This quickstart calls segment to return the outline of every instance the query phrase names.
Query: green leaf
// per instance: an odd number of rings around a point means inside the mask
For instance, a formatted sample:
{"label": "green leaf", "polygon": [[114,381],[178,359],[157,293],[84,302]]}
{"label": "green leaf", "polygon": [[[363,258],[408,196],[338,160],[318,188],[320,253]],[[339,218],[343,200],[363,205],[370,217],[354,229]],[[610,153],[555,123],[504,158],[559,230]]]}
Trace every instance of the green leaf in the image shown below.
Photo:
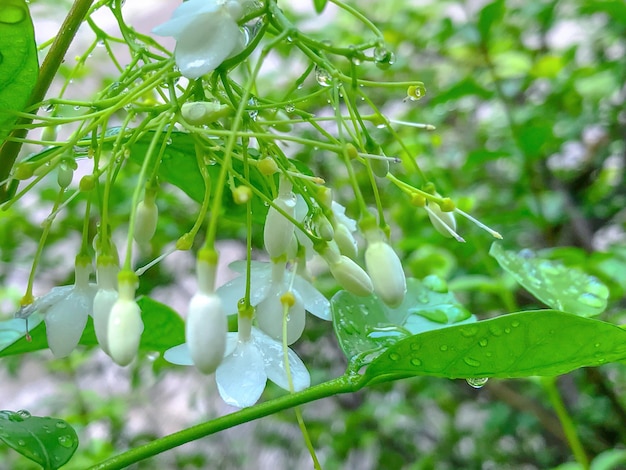
{"label": "green leaf", "polygon": [[328,0],[313,0],[316,13],[321,14],[325,8],[327,3],[328,3]]}
{"label": "green leaf", "polygon": [[475,318],[448,292],[444,281],[436,276],[429,276],[422,282],[412,278],[407,279],[407,292],[404,302],[397,308],[393,309],[387,306],[374,295],[367,297],[356,296],[346,291],[339,291],[331,300],[334,328],[342,350],[348,359],[355,360],[362,365],[370,361],[399,340],[418,333],[447,327],[452,324],[474,322]]}
{"label": "green leaf", "polygon": [[[184,321],[176,312],[166,305],[147,297],[140,297],[138,301],[144,324],[144,328],[139,347],[142,352],[162,352],[185,341],[184,328]],[[48,348],[45,325],[42,321],[37,327],[31,330],[32,341],[28,341],[23,337],[11,345],[0,351],[0,357],[37,351]],[[88,317],[88,321],[79,344],[86,346],[97,346],[98,344],[91,317]]]}
{"label": "green leaf", "polygon": [[[26,335],[27,329],[26,330],[27,323],[22,319],[15,318],[10,320],[0,322],[0,352],[12,344],[18,341]],[[28,319],[28,327],[31,331],[43,321],[43,317],[37,313],[31,314]]]}
{"label": "green leaf", "polygon": [[505,9],[504,0],[495,0],[495,1],[486,5],[479,13],[478,23],[477,26],[483,40],[487,41],[491,35],[493,24],[500,22],[504,15]]}
{"label": "green leaf", "polygon": [[15,112],[22,111],[27,104],[38,77],[38,61],[32,21],[26,2],[22,0],[3,0],[0,10],[0,145],[3,143],[16,119]]}
{"label": "green leaf", "polygon": [[422,375],[450,378],[515,378],[533,376],[556,376],[581,367],[594,366],[626,359],[626,331],[618,326],[597,320],[579,317],[563,312],[552,310],[538,310],[505,315],[493,319],[426,332],[401,340],[387,350],[368,366],[364,376],[365,383],[374,383],[399,378]]}
{"label": "green leaf", "polygon": [[597,279],[575,268],[566,267],[558,263],[538,257],[529,250],[523,250],[520,254],[504,250],[499,244],[495,243],[491,245],[490,253],[498,262],[502,268],[513,276],[515,280],[540,300],[550,307],[584,317],[598,315],[606,309],[609,292],[608,288]]}
{"label": "green leaf", "polygon": [[29,412],[22,410],[16,412],[6,411],[0,411],[0,439],[9,446],[29,459],[41,465],[44,470],[56,470],[68,462],[76,450],[79,444],[78,437],[74,429],[64,421],[56,418],[31,416]]}

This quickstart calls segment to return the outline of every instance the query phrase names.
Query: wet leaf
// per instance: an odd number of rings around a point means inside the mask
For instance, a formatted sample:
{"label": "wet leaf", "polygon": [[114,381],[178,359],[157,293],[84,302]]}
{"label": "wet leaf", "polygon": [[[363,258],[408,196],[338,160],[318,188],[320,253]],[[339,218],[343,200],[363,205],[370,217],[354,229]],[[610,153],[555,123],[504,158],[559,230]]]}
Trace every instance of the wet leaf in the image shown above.
{"label": "wet leaf", "polygon": [[22,111],[28,102],[38,76],[38,64],[36,46],[32,22],[27,4],[24,0],[3,0],[0,10],[0,146],[3,142],[16,119],[15,112]]}
{"label": "wet leaf", "polygon": [[598,315],[606,309],[609,292],[608,288],[597,279],[577,269],[564,266],[556,262],[538,257],[528,250],[519,253],[503,250],[499,244],[494,243],[490,250],[490,255],[496,259],[502,268],[511,274],[515,280],[540,300],[550,307],[584,317]]}
{"label": "wet leaf", "polygon": [[65,421],[56,418],[31,416],[29,412],[22,410],[16,412],[6,411],[0,411],[0,440],[29,459],[39,464],[46,470],[56,470],[68,462],[76,450],[79,444],[78,437],[74,429]]}
{"label": "wet leaf", "polygon": [[422,332],[443,328],[459,322],[466,323],[475,321],[475,317],[462,306],[447,289],[445,281],[435,276],[429,276],[422,282],[413,278],[407,279],[407,293],[404,301],[399,307],[394,309],[387,306],[374,295],[367,297],[356,296],[346,291],[340,291],[331,300],[334,327],[341,347],[348,359],[353,359],[358,356],[360,364],[365,364],[382,353],[382,351],[400,340]]}
{"label": "wet leaf", "polygon": [[481,379],[493,377],[502,378],[515,378],[533,376],[557,376],[581,367],[594,366],[626,359],[626,330],[615,325],[597,320],[579,317],[563,312],[552,310],[538,310],[510,314],[488,320],[431,331],[400,340],[389,348],[367,367],[364,378],[366,383],[374,383],[398,378],[422,375],[451,378]]}

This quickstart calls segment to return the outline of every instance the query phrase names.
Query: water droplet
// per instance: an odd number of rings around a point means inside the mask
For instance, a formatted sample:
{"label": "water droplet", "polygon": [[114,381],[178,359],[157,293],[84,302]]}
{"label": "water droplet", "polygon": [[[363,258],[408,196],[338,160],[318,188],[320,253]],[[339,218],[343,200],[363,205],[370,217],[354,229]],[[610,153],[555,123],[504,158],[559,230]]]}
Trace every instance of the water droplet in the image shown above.
{"label": "water droplet", "polygon": [[22,21],[26,18],[26,12],[23,7],[19,6],[4,4],[0,10],[0,22],[7,24],[14,24],[18,23]]}
{"label": "water droplet", "polygon": [[531,259],[536,257],[535,252],[529,249],[522,249],[518,254],[519,257],[526,259]]}
{"label": "water droplet", "polygon": [[599,348],[601,345],[601,343],[595,343],[594,346],[595,348]]}
{"label": "water droplet", "polygon": [[389,355],[389,359],[393,361],[398,361],[400,359],[400,355],[397,353],[390,353]]}
{"label": "water droplet", "polygon": [[471,357],[464,357],[463,360],[466,364],[472,367],[479,367],[481,362]]}
{"label": "water droplet", "polygon": [[421,360],[417,358],[414,358],[410,360],[410,362],[412,365],[417,367],[422,365],[422,364]]}
{"label": "water droplet", "polygon": [[316,66],[315,71],[315,76],[316,80],[320,86],[326,87],[330,87],[332,84],[332,77],[330,73],[326,69]]}
{"label": "water droplet", "polygon": [[482,347],[486,347],[488,344],[488,340],[485,338],[484,338],[479,341],[479,345]]}
{"label": "water droplet", "polygon": [[446,351],[448,350],[448,346],[446,345],[441,345],[439,349],[442,351]]}
{"label": "water droplet", "polygon": [[591,282],[588,283],[586,287],[586,291],[591,294],[604,300],[608,299],[610,292],[606,285],[603,284],[594,278],[592,278]]}
{"label": "water droplet", "polygon": [[507,335],[508,334],[511,332],[511,328],[508,328],[508,327],[504,329],[504,331]]}
{"label": "water droplet", "polygon": [[482,388],[487,382],[489,378],[469,378],[465,381],[472,387],[478,389]]}
{"label": "water droplet", "polygon": [[64,422],[60,421],[56,423],[56,427],[59,429],[63,429],[67,428],[67,424]]}
{"label": "water droplet", "polygon": [[605,304],[605,299],[602,299],[595,295],[591,293],[587,292],[580,295],[577,299],[577,301],[589,307],[596,308],[602,308]]}
{"label": "water droplet", "polygon": [[30,418],[31,416],[30,412],[29,412],[26,410],[20,410],[16,412],[16,415],[20,417],[23,420]]}
{"label": "water droplet", "polygon": [[63,435],[65,436],[60,436],[58,439],[58,443],[63,447],[68,448],[72,447],[74,443],[74,439],[69,435]]}
{"label": "water droplet", "polygon": [[380,46],[375,48],[373,55],[374,60],[377,67],[381,69],[386,69],[395,63],[395,54],[384,46]]}
{"label": "water droplet", "polygon": [[475,336],[478,332],[478,327],[474,326],[469,326],[460,330],[462,336],[467,337],[471,337]]}
{"label": "water droplet", "polygon": [[420,349],[421,347],[422,346],[418,343],[412,343],[410,347],[410,348],[412,351],[416,351]]}
{"label": "water droplet", "polygon": [[514,328],[516,328],[520,326],[520,322],[516,320],[512,322],[511,325]]}
{"label": "water droplet", "polygon": [[[256,121],[259,112],[258,109],[253,109],[248,112],[250,118],[254,121]],[[254,107],[258,105],[256,98],[252,97],[248,100],[248,105]]]}
{"label": "water droplet", "polygon": [[18,445],[21,446],[25,446],[26,444],[27,443],[23,440],[21,439],[17,441]]}
{"label": "water droplet", "polygon": [[285,111],[288,113],[293,113],[295,110],[296,109],[294,105],[290,103],[285,106]]}
{"label": "water droplet", "polygon": [[422,282],[427,288],[435,292],[440,293],[447,293],[448,289],[447,282],[442,278],[436,275],[431,274],[425,277]]}

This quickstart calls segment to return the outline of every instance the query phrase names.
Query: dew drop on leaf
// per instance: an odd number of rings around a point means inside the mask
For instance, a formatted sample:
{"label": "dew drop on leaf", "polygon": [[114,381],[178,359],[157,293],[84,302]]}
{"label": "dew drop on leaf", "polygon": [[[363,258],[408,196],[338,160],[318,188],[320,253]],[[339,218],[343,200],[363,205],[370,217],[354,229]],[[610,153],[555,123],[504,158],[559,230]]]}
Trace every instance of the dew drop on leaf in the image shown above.
{"label": "dew drop on leaf", "polygon": [[29,412],[26,410],[18,410],[16,413],[17,416],[23,420],[30,418],[31,416],[30,412]]}
{"label": "dew drop on leaf", "polygon": [[473,358],[468,356],[469,357],[464,357],[463,360],[465,363],[466,364],[472,367],[479,367],[481,363],[477,360]]}
{"label": "dew drop on leaf", "polygon": [[422,363],[420,359],[416,358],[414,358],[410,360],[410,363],[414,366],[419,367],[417,366],[421,366]]}
{"label": "dew drop on leaf", "polygon": [[488,344],[488,340],[485,338],[484,338],[479,341],[479,346],[484,347],[486,347]]}
{"label": "dew drop on leaf", "polygon": [[487,382],[489,378],[470,378],[466,379],[467,384],[474,388],[479,389],[483,387]]}
{"label": "dew drop on leaf", "polygon": [[578,302],[593,308],[602,308],[605,303],[606,299],[602,299],[599,297],[589,292],[582,294],[577,298]]}
{"label": "dew drop on leaf", "polygon": [[58,443],[63,447],[68,448],[72,447],[74,443],[74,439],[69,435],[66,435],[58,437]]}
{"label": "dew drop on leaf", "polygon": [[330,87],[332,83],[332,77],[329,72],[325,69],[318,66],[316,66],[315,71],[315,76],[316,80],[320,86],[326,87]]}
{"label": "dew drop on leaf", "polygon": [[460,330],[462,336],[467,337],[472,337],[476,335],[478,331],[478,327],[474,326],[469,326]]}
{"label": "dew drop on leaf", "polygon": [[60,429],[64,429],[67,428],[67,424],[63,422],[60,421],[56,423],[56,427]]}
{"label": "dew drop on leaf", "polygon": [[397,353],[390,353],[389,355],[389,359],[393,361],[398,361],[400,359],[400,355]]}
{"label": "dew drop on leaf", "polygon": [[448,350],[448,346],[446,345],[441,345],[439,349],[442,351],[446,351]]}

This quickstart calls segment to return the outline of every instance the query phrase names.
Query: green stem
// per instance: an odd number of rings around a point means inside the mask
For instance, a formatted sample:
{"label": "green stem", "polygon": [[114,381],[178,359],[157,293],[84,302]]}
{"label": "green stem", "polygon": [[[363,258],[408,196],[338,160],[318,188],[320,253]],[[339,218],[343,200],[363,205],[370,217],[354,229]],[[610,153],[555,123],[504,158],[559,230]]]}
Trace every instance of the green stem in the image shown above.
{"label": "green stem", "polygon": [[360,385],[347,376],[343,376],[293,394],[289,394],[281,397],[249,408],[245,408],[236,412],[189,428],[150,442],[142,446],[131,449],[124,453],[106,460],[90,468],[89,470],[107,470],[122,469],[132,464],[187,443],[216,433],[229,428],[248,422],[265,417],[283,410],[338,394],[354,392]]}
{"label": "green stem", "polygon": [[[67,15],[52,46],[41,67],[38,79],[29,101],[29,106],[42,101],[63,60],[68,48],[94,0],[76,0]],[[0,181],[6,180],[22,146],[21,142],[7,140],[0,150]],[[8,185],[3,185],[0,189],[0,204],[9,198]],[[14,130],[10,136],[14,138],[24,138],[29,130],[24,128]],[[17,125],[29,125],[32,121],[32,117],[18,120]]]}
{"label": "green stem", "polygon": [[576,431],[576,426],[566,408],[556,384],[556,377],[542,377],[541,380],[542,385],[547,394],[550,401],[560,421],[570,447],[577,461],[583,469],[590,469],[590,464],[582,444]]}

